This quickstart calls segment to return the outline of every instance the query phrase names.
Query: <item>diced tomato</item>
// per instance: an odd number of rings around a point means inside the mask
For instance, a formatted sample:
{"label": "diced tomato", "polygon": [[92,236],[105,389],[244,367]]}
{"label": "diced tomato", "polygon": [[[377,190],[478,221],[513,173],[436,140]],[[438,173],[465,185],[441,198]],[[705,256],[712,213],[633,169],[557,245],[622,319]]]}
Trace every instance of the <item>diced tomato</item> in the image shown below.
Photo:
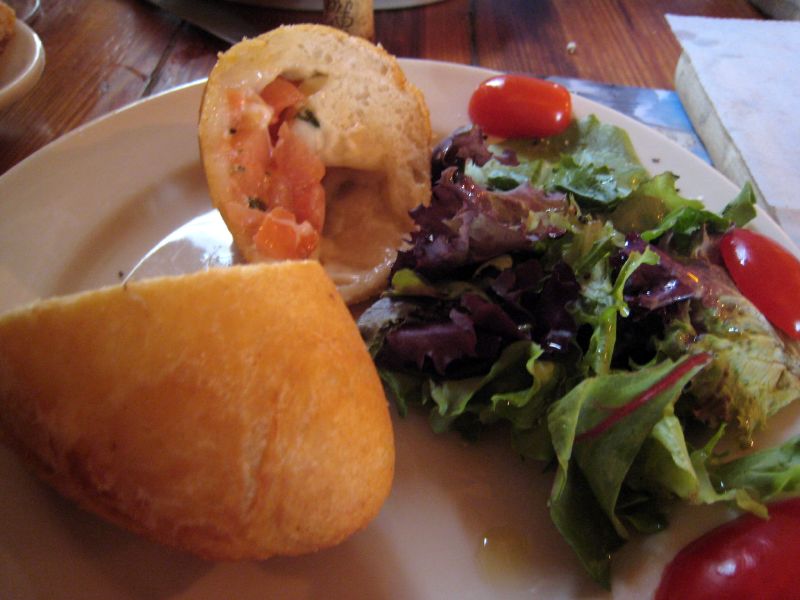
{"label": "diced tomato", "polygon": [[720,243],[720,251],[725,265],[737,287],[765,316],[775,326],[794,339],[800,339],[800,266],[800,261],[792,254],[776,242],[756,232],[746,229],[733,229],[724,235]]}
{"label": "diced tomato", "polygon": [[269,138],[251,130],[239,130],[232,135],[231,168],[231,180],[240,194],[246,198],[265,198],[269,185],[266,169],[271,153]]}
{"label": "diced tomato", "polygon": [[303,185],[310,182],[319,182],[325,174],[325,166],[317,156],[292,130],[285,122],[279,130],[279,138],[275,148],[273,158],[276,168],[287,176],[294,185]]}
{"label": "diced tomato", "polygon": [[[317,247],[325,216],[325,194],[321,182],[325,174],[325,166],[300,137],[294,134],[288,120],[294,117],[293,110],[305,100],[304,94],[289,80],[279,77],[268,85],[258,94],[246,89],[231,89],[228,93],[231,123],[228,133],[230,137],[231,194],[234,202],[239,202],[245,212],[238,218],[261,254],[271,258],[302,258],[310,256]],[[252,222],[257,217],[258,226],[254,229]]]}
{"label": "diced tomato", "polygon": [[276,172],[280,173],[288,179],[293,193],[293,205],[295,214],[300,222],[307,221],[317,230],[321,230],[324,222],[325,208],[325,197],[321,182],[325,172],[325,167],[322,162],[301,139],[294,134],[288,124],[283,124],[279,131],[279,138],[272,157],[272,163]]}
{"label": "diced tomato", "polygon": [[323,187],[319,182],[293,191],[294,212],[299,222],[308,221],[317,231],[321,231],[324,223],[325,213],[325,192]]}
{"label": "diced tomato", "polygon": [[269,187],[265,197],[266,205],[270,208],[282,207],[294,213],[294,192],[290,181],[281,173],[270,167],[269,180]]}
{"label": "diced tomato", "polygon": [[278,207],[266,213],[259,229],[254,237],[254,241],[259,251],[265,256],[278,259],[306,258],[311,256],[319,241],[319,233],[307,222],[298,224],[291,212],[281,207]]}
{"label": "diced tomato", "polygon": [[273,123],[280,118],[280,114],[287,108],[295,105],[304,101],[305,97],[295,84],[284,78],[279,76],[261,90],[260,95],[263,100],[274,109],[275,113],[273,119]]}

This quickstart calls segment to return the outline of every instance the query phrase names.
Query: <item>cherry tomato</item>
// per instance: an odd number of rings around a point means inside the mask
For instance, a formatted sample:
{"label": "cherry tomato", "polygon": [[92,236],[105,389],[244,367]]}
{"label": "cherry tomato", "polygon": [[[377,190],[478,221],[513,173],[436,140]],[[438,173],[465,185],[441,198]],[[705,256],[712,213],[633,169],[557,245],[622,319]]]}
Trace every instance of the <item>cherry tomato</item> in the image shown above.
{"label": "cherry tomato", "polygon": [[472,122],[482,128],[485,133],[503,138],[526,137],[545,137],[564,132],[571,119],[571,95],[567,89],[558,84],[527,76],[517,75],[500,75],[489,79],[480,84],[471,97],[468,109]]}
{"label": "cherry tomato", "polygon": [[797,597],[800,580],[800,498],[770,505],[768,521],[749,514],[724,525],[699,538],[684,548],[666,568],[654,600],[748,599],[777,600]]}
{"label": "cherry tomato", "polygon": [[725,265],[737,287],[765,316],[774,325],[793,338],[800,340],[800,261],[787,250],[774,241],[758,233],[745,229],[733,229],[724,235],[720,244],[720,250]]}

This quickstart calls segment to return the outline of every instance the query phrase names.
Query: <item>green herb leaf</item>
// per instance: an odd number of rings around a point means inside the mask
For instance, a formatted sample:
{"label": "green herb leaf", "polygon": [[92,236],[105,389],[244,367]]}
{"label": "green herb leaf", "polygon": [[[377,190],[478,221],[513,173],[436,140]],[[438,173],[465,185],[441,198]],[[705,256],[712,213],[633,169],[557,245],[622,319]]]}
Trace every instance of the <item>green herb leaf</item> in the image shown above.
{"label": "green herb leaf", "polygon": [[302,121],[307,122],[316,128],[320,128],[320,123],[315,114],[308,108],[304,108],[298,113],[296,118]]}

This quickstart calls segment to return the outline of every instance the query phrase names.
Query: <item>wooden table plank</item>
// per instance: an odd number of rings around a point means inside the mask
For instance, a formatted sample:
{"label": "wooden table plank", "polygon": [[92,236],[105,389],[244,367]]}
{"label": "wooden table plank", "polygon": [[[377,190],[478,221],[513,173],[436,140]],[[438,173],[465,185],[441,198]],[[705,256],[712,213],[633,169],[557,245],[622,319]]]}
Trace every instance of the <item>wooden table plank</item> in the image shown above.
{"label": "wooden table plank", "polygon": [[46,66],[40,82],[25,99],[0,112],[0,174],[43,145],[82,124],[119,107],[141,98],[164,51],[165,43],[181,25],[179,20],[140,2],[125,0],[88,0],[65,2],[43,0],[41,11],[31,24],[45,44]]}
{"label": "wooden table plank", "polygon": [[162,62],[153,76],[150,94],[163,92],[181,85],[207,77],[216,62],[218,53],[223,51],[229,47],[227,43],[220,40],[187,24],[183,24],[165,51]]}
{"label": "wooden table plank", "polygon": [[[674,72],[680,50],[664,16],[668,13],[745,18],[763,18],[757,9],[744,0],[711,0],[702,2],[685,0],[661,0],[657,1],[625,0],[538,1],[524,0],[477,0],[476,26],[477,64],[502,70],[518,70],[543,75],[560,75],[623,85],[672,89]],[[569,42],[577,44],[574,54],[566,50]]]}
{"label": "wooden table plank", "polygon": [[376,41],[382,44],[390,53],[401,57],[422,58],[468,64],[472,63],[472,19],[471,0],[447,0],[443,2],[405,10],[376,11]]}
{"label": "wooden table plank", "polygon": [[[763,15],[745,0],[448,0],[416,8],[376,12],[376,38],[388,51],[399,56],[439,60],[547,75],[570,76],[626,85],[671,88],[679,50],[663,15],[669,13],[761,19]],[[32,24],[44,42],[48,60],[43,77],[32,93],[19,103],[0,111],[0,174],[39,148],[83,123],[141,98],[206,76],[227,44],[141,0],[42,0],[42,8]],[[225,2],[227,7],[267,30],[286,23],[322,21],[321,11],[308,12],[276,10]],[[576,42],[576,52],[567,52],[567,43]]]}
{"label": "wooden table plank", "polygon": [[[377,11],[376,16],[376,38],[389,52],[398,56],[424,58],[469,64],[472,58],[470,32],[470,0],[452,0],[416,9],[388,11]],[[189,24],[184,24],[166,49],[165,56],[154,77],[154,82],[148,92],[155,93],[206,77],[216,61],[217,53],[226,50],[228,44]],[[266,31],[281,25],[302,22],[322,23],[322,13],[318,11],[278,11],[242,6],[234,8],[237,12]],[[449,30],[451,34],[444,36],[440,32]]]}

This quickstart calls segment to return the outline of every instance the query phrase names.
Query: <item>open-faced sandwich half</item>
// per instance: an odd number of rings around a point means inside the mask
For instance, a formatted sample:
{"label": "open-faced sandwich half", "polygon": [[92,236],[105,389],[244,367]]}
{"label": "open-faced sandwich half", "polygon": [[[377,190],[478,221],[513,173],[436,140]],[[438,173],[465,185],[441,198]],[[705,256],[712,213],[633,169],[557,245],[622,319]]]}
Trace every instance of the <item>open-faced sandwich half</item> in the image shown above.
{"label": "open-faced sandwich half", "polygon": [[221,55],[208,80],[201,109],[199,133],[203,163],[213,204],[219,209],[244,259],[250,262],[305,258],[318,258],[349,304],[369,297],[386,287],[388,273],[397,251],[414,225],[407,212],[430,198],[430,126],[427,108],[419,91],[407,81],[392,55],[366,41],[322,25],[298,25],[278,28],[256,38],[244,40]]}

